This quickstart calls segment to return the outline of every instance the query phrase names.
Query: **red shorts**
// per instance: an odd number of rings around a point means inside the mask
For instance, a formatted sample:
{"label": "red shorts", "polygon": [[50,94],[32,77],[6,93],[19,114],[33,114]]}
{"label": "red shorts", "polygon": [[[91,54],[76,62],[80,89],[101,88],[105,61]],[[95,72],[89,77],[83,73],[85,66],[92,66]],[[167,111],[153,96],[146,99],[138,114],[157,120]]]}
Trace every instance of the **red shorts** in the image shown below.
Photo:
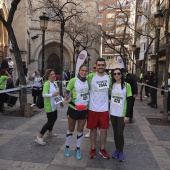
{"label": "red shorts", "polygon": [[102,129],[108,129],[109,127],[109,113],[108,111],[102,112],[97,112],[89,110],[88,112],[87,121],[87,129],[96,129],[98,127]]}

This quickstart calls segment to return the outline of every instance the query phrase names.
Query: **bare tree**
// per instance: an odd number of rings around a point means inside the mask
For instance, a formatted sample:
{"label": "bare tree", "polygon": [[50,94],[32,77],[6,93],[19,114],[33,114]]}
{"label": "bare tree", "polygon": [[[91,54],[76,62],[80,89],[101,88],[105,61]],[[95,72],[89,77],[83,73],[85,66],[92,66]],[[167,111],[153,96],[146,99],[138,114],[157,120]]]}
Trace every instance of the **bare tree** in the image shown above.
{"label": "bare tree", "polygon": [[19,48],[12,25],[13,19],[19,3],[20,3],[20,0],[13,0],[11,4],[11,9],[10,7],[9,14],[7,20],[4,19],[0,12],[0,21],[2,22],[6,29],[8,33],[9,37],[10,40],[12,45],[12,49],[14,54],[17,66],[18,73],[20,81],[21,89],[21,111],[23,114],[25,110],[25,106],[27,102],[27,90],[25,86],[26,86],[26,81],[24,73],[24,70],[22,64],[22,60]]}

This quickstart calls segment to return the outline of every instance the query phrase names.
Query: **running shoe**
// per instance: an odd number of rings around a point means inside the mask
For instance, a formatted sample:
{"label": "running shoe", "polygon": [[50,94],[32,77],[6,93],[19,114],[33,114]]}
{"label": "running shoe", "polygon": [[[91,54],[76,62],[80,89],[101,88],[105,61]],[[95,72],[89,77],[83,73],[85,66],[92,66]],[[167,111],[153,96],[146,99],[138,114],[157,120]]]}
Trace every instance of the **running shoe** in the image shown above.
{"label": "running shoe", "polygon": [[37,135],[37,139],[36,137],[35,142],[36,142],[41,145],[44,146],[42,145],[46,145],[46,142],[43,141],[43,138],[39,138]]}
{"label": "running shoe", "polygon": [[59,134],[57,134],[53,132],[47,132],[47,136],[50,137],[55,137]]}
{"label": "running shoe", "polygon": [[100,149],[99,154],[103,156],[104,159],[109,159],[110,157],[110,156],[106,151],[105,149]]}
{"label": "running shoe", "polygon": [[119,151],[118,150],[114,150],[116,151],[112,154],[112,158],[114,159],[117,159],[119,155]]}
{"label": "running shoe", "polygon": [[70,156],[70,149],[69,148],[65,148],[65,156],[68,157]]}
{"label": "running shoe", "polygon": [[124,156],[123,152],[119,152],[119,156],[118,161],[120,162],[124,162],[125,159]]}
{"label": "running shoe", "polygon": [[89,156],[92,160],[93,159],[96,157],[96,148],[91,148],[91,150],[89,154]]}
{"label": "running shoe", "polygon": [[81,157],[81,153],[80,149],[75,149],[76,155],[76,159],[80,160],[82,156]]}
{"label": "running shoe", "polygon": [[85,136],[85,138],[90,138],[90,132],[88,132]]}

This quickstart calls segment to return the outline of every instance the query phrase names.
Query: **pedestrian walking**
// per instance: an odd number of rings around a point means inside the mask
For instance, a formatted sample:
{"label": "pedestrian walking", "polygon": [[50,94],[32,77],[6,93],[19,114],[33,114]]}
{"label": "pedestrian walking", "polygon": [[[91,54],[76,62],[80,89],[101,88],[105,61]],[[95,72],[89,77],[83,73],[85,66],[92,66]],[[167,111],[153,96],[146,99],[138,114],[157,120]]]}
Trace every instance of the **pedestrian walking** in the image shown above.
{"label": "pedestrian walking", "polygon": [[67,101],[70,97],[69,94],[72,93],[71,101],[70,101],[67,113],[68,123],[68,128],[66,136],[66,141],[65,156],[70,156],[70,150],[69,148],[73,133],[75,128],[76,122],[78,123],[77,126],[77,146],[75,150],[76,155],[76,159],[80,160],[82,156],[81,157],[81,153],[80,149],[83,137],[83,132],[87,117],[88,112],[87,107],[89,99],[89,87],[86,78],[88,71],[88,67],[85,65],[81,65],[79,69],[79,73],[78,73],[77,77],[71,79],[68,84],[66,90],[66,99]]}
{"label": "pedestrian walking", "polygon": [[33,103],[36,104],[37,98],[38,96],[42,91],[43,77],[41,77],[39,71],[35,71],[33,75],[32,76],[34,79],[34,84],[32,90]]}
{"label": "pedestrian walking", "polygon": [[95,158],[96,156],[96,144],[97,132],[97,128],[100,128],[100,147],[99,154],[103,156],[103,158],[108,159],[110,158],[110,156],[105,149],[105,145],[107,136],[107,130],[109,127],[109,122],[108,101],[109,97],[108,92],[109,94],[109,88],[111,88],[111,77],[105,73],[106,64],[105,59],[101,58],[98,58],[96,62],[96,73],[92,73],[87,76],[88,84],[89,82],[90,91],[90,95],[89,108],[87,120],[87,129],[90,129],[91,149],[89,155],[90,158]]}
{"label": "pedestrian walking", "polygon": [[[44,107],[45,113],[46,111],[47,118],[47,122],[42,128],[40,132],[35,140],[35,142],[36,142],[41,145],[45,145],[46,143],[45,141],[44,143],[43,137],[47,130],[47,136],[58,136],[53,131],[54,122],[55,123],[57,119],[57,106],[55,102],[55,101],[59,95],[59,89],[57,83],[55,81],[55,73],[53,69],[47,69],[45,74],[45,78],[48,80],[44,83],[43,89]],[[63,106],[61,103],[60,106]]]}
{"label": "pedestrian walking", "polygon": [[8,62],[9,72],[11,76],[12,74],[14,63],[12,60],[12,58],[9,58]]}
{"label": "pedestrian walking", "polygon": [[116,149],[114,153],[112,154],[112,158],[117,159],[117,157],[119,162],[123,162],[125,160],[123,152],[124,142],[124,137],[123,135],[125,124],[129,119],[130,114],[131,110],[130,109],[132,106],[132,93],[130,84],[125,82],[123,75],[122,69],[118,68],[115,68],[112,75],[113,77],[113,84],[111,94],[110,114],[110,117],[114,134],[114,140]]}
{"label": "pedestrian walking", "polygon": [[133,119],[133,109],[135,101],[135,97],[136,98],[138,94],[138,90],[137,81],[134,74],[132,74],[128,73],[128,72],[125,68],[121,68],[121,71],[124,77],[126,82],[130,84],[132,91],[132,107],[130,108],[129,117],[129,122],[132,123]]}
{"label": "pedestrian walking", "polygon": [[[2,90],[6,89],[6,86],[7,80],[11,79],[11,75],[9,74],[7,70],[6,71],[2,69],[0,71],[0,90]],[[4,103],[7,98],[7,94],[5,93],[0,93],[0,112],[3,113],[5,112],[3,111],[5,111],[3,107],[4,107]]]}

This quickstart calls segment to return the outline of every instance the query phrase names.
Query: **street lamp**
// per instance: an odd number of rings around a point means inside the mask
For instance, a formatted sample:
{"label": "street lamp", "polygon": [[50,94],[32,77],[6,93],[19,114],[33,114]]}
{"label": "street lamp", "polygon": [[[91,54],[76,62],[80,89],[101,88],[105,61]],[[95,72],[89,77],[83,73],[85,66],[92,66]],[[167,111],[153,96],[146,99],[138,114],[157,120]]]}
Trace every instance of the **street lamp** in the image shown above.
{"label": "street lamp", "polygon": [[131,49],[133,53],[132,63],[133,61],[132,66],[132,73],[133,75],[134,67],[134,58],[135,54],[134,56],[136,49],[136,45],[134,43],[132,46],[131,44]]}
{"label": "street lamp", "polygon": [[40,26],[42,30],[43,34],[42,35],[42,75],[44,75],[44,55],[45,47],[44,49],[45,35],[45,30],[47,29],[49,18],[50,17],[46,16],[46,13],[42,13],[44,14],[38,18],[40,18]]}
{"label": "street lamp", "polygon": [[[156,82],[157,80],[156,85],[157,88],[158,86],[158,81],[159,65],[158,63],[159,59],[159,49],[160,35],[160,31],[161,27],[163,27],[164,20],[164,16],[162,12],[160,11],[162,10],[158,10],[158,12],[154,15],[156,28],[156,38],[155,51],[156,57],[155,66],[155,70]],[[156,102],[155,109],[157,106],[157,94],[155,100],[156,101],[155,104]]]}

